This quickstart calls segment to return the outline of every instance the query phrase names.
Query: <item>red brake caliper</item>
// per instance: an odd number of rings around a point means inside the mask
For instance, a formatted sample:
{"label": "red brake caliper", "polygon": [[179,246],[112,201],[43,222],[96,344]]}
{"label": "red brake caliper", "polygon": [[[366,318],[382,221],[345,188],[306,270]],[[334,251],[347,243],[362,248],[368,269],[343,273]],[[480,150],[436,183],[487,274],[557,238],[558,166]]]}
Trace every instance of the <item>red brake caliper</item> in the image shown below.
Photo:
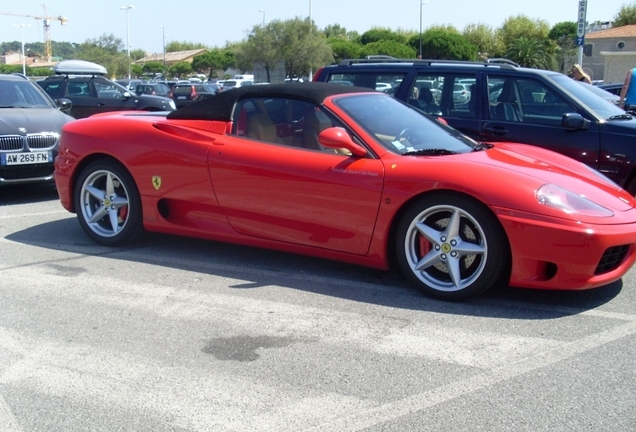
{"label": "red brake caliper", "polygon": [[431,249],[431,244],[425,237],[420,234],[418,234],[419,252],[419,258],[421,258],[427,254]]}

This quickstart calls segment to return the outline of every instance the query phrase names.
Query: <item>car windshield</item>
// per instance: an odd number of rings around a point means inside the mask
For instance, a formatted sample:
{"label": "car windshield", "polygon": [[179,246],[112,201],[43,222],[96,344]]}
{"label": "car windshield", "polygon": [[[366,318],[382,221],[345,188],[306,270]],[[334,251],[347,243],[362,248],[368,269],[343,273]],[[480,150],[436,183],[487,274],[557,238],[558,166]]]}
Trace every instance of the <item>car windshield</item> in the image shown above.
{"label": "car windshield", "polygon": [[9,80],[5,81],[0,81],[0,108],[50,108],[54,106],[34,85],[27,81],[20,81]]}
{"label": "car windshield", "polygon": [[624,115],[626,112],[617,106],[607,102],[608,101],[585,88],[576,81],[564,75],[557,75],[549,77],[565,89],[585,105],[599,117],[603,119],[608,119],[614,116]]}
{"label": "car windshield", "polygon": [[362,94],[335,98],[334,102],[367,131],[373,135],[377,141],[390,151],[401,154],[434,154],[439,155],[471,152],[477,146],[476,142],[453,129],[389,96],[382,94]]}

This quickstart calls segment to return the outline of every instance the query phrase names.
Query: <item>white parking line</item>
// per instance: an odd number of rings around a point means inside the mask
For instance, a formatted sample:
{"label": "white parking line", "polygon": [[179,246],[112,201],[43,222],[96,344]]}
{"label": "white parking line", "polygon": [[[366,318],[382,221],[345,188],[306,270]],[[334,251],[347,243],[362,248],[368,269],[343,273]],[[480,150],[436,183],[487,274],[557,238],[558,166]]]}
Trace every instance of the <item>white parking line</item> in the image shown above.
{"label": "white parking line", "polygon": [[567,343],[553,349],[538,354],[520,361],[486,371],[478,375],[400,400],[347,416],[337,418],[329,422],[304,430],[314,432],[321,431],[330,432],[336,430],[340,432],[357,431],[426,409],[447,401],[466,395],[498,383],[570,358],[576,355],[603,345],[636,334],[636,322],[630,322],[605,331]]}
{"label": "white parking line", "polygon": [[20,432],[24,430],[18,425],[15,417],[6,403],[3,397],[0,394],[0,423],[0,427],[3,432]]}

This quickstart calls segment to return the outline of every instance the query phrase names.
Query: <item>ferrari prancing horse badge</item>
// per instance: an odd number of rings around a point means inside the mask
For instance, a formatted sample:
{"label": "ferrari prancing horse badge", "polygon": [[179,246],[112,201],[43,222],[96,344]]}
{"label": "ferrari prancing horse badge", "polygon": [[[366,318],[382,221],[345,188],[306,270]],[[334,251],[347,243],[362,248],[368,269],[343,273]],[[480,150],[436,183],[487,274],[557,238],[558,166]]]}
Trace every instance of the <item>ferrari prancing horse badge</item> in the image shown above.
{"label": "ferrari prancing horse badge", "polygon": [[153,176],[152,179],[152,183],[155,189],[158,190],[161,186],[161,177],[159,176]]}

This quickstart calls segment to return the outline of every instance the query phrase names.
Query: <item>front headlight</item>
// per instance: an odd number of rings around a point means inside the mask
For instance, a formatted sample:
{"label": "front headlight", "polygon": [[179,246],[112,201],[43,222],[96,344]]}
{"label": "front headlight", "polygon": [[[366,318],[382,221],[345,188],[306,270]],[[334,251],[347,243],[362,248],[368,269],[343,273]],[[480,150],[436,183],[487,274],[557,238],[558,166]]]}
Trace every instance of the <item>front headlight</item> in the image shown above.
{"label": "front headlight", "polygon": [[173,100],[170,100],[169,103],[170,107],[174,110],[176,110],[176,106]]}
{"label": "front headlight", "polygon": [[610,210],[597,204],[586,198],[576,194],[558,186],[551,184],[545,184],[538,189],[535,195],[539,203],[562,211],[567,214],[571,214],[596,217],[611,217],[615,214]]}

